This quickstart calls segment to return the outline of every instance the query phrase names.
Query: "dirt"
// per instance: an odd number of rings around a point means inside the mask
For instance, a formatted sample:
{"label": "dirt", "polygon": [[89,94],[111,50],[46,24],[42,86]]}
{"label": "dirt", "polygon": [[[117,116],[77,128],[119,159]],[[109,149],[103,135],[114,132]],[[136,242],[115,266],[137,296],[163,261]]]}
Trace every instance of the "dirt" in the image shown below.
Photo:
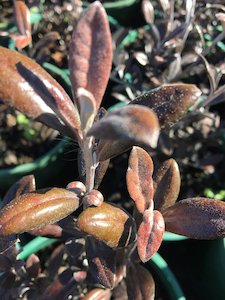
{"label": "dirt", "polygon": [[31,162],[39,157],[45,153],[53,147],[57,143],[58,137],[58,133],[57,132],[38,122],[31,120],[27,119],[24,115],[10,107],[2,103],[0,105],[0,167],[2,168],[11,167],[17,165]]}

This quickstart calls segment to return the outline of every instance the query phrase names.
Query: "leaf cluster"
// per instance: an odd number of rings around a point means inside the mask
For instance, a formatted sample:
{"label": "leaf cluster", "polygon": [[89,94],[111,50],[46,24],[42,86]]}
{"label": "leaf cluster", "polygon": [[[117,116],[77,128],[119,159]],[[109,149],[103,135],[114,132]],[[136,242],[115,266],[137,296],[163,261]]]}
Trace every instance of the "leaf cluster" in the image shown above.
{"label": "leaf cluster", "polygon": [[[188,198],[175,203],[180,192],[180,171],[174,158],[166,160],[156,167],[151,157],[158,145],[159,134],[182,118],[190,107],[194,105],[201,93],[195,85],[178,83],[163,85],[133,100],[130,104],[109,112],[100,107],[111,71],[113,53],[111,35],[105,11],[99,2],[94,2],[82,15],[74,31],[70,45],[69,58],[69,65],[74,99],[74,103],[59,84],[34,61],[15,51],[0,47],[0,99],[14,106],[27,116],[43,122],[79,144],[80,150],[79,167],[83,180],[70,182],[66,188],[51,187],[43,190],[36,190],[35,180],[32,175],[26,176],[12,186],[4,197],[0,214],[1,253],[2,283],[0,293],[10,298],[24,297],[30,299],[64,299],[70,295],[77,299],[110,299],[119,287],[128,299],[153,299],[155,292],[154,280],[149,272],[139,263],[148,261],[160,247],[165,230],[197,239],[212,239],[225,237],[225,203],[206,198]],[[109,164],[109,160],[132,147],[129,160],[126,179],[129,193],[134,205],[132,215],[118,206],[105,201],[98,188]],[[60,241],[60,246],[54,250],[48,261],[48,275],[42,273],[39,258],[35,255],[30,256],[25,264],[17,265],[15,242],[24,231],[34,235],[53,237]],[[10,286],[6,279],[10,277],[14,285]]]}

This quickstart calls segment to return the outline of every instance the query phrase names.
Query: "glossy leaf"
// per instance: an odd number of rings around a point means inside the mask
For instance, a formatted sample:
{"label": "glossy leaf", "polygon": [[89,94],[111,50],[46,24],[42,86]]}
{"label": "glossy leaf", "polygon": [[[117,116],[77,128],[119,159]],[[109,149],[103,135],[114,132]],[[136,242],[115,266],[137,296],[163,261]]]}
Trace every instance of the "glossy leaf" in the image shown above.
{"label": "glossy leaf", "polygon": [[110,300],[111,296],[111,293],[109,289],[107,289],[97,288],[99,287],[95,288],[91,290],[87,293],[85,295],[83,298],[83,300]]}
{"label": "glossy leaf", "polygon": [[[154,112],[147,108],[143,106],[129,105],[115,110],[109,113],[103,118],[99,122],[95,123],[88,133],[88,137],[93,135],[97,138],[109,140],[120,140],[123,147],[124,143],[128,149],[132,145],[143,145],[149,147],[155,148],[156,147],[159,135],[159,127],[158,120]],[[118,143],[119,149],[116,150],[115,156],[120,150],[120,143]],[[99,161],[101,158],[98,153]],[[112,145],[108,143],[109,147]],[[100,143],[98,147],[100,149]],[[102,152],[101,148],[99,151]],[[107,152],[107,149],[104,150]],[[104,148],[104,142],[103,145]]]}
{"label": "glossy leaf", "polygon": [[128,296],[128,300],[154,300],[155,298],[155,285],[154,280],[152,276],[146,268],[138,264],[133,264],[128,267],[126,279],[127,291]]}
{"label": "glossy leaf", "polygon": [[204,198],[190,198],[178,202],[172,206],[168,208],[163,212],[163,216],[166,224],[166,230],[174,233],[183,235],[191,238],[198,239],[210,239],[225,238],[225,203],[222,201],[217,201],[212,199]]}
{"label": "glossy leaf", "polygon": [[92,279],[94,284],[99,284],[106,288],[112,289],[114,287],[116,278],[116,252],[102,242],[91,237],[87,237],[86,242],[86,252],[88,261],[89,271],[90,275],[91,273]]}
{"label": "glossy leaf", "polygon": [[33,118],[59,131],[61,134],[70,136],[71,138],[81,140],[80,121],[78,114],[70,98],[63,89],[44,69],[31,59],[15,51],[0,47],[0,97],[3,101],[12,105],[29,117]]}
{"label": "glossy leaf", "polygon": [[201,92],[195,85],[191,84],[166,84],[147,93],[141,96],[130,102],[130,104],[137,104],[146,106],[150,108],[157,114],[159,121],[161,127],[166,127],[164,126],[172,125],[184,116],[192,105],[195,104],[198,98],[201,94]]}
{"label": "glossy leaf", "polygon": [[[96,109],[98,109],[102,100],[109,78],[112,62],[112,48],[111,35],[106,13],[102,5],[97,0],[94,3],[90,5],[86,11],[81,17],[73,33],[69,54],[69,65],[72,85],[75,97],[76,98],[77,94],[78,88],[84,88],[94,95],[96,103]],[[76,99],[78,108],[80,108],[79,101]]]}
{"label": "glossy leaf", "polygon": [[97,207],[90,207],[88,208],[80,214],[77,220],[77,225],[79,229],[87,234],[91,235],[107,244],[110,247],[123,247],[128,245],[133,238],[133,230],[134,232],[133,224],[133,219],[124,211],[118,207],[107,203],[103,202],[101,206]]}
{"label": "glossy leaf", "polygon": [[[3,199],[1,203],[2,208],[7,205],[10,201],[19,196],[35,190],[35,179],[33,175],[29,175],[22,177],[20,180],[13,184],[7,192]],[[13,246],[18,242],[18,238],[16,234],[10,234],[12,235],[4,236],[0,235],[0,253],[4,252],[9,248]]]}
{"label": "glossy leaf", "polygon": [[153,168],[153,163],[151,158],[147,152],[141,148],[137,147],[133,147],[132,151],[129,158],[128,168],[126,177],[127,181],[127,185],[128,191],[131,197],[134,201],[139,212],[143,214],[145,210],[149,208],[153,199],[153,182],[152,178]]}
{"label": "glossy leaf", "polygon": [[156,210],[152,211],[153,210],[149,209],[145,211],[143,216],[143,220],[139,227],[137,235],[137,247],[139,256],[142,262],[147,262],[159,248],[162,242],[162,238],[164,233],[165,227],[164,220],[160,212]]}
{"label": "glossy leaf", "polygon": [[154,199],[155,209],[160,210],[160,211],[174,204],[176,201],[179,194],[181,181],[180,176],[179,168],[175,160],[173,159],[168,159],[162,163],[156,171],[153,176],[154,182],[154,186],[155,190]]}
{"label": "glossy leaf", "polygon": [[79,199],[76,194],[70,191],[64,189],[58,188],[53,188],[46,191],[38,191],[31,193],[19,196],[13,200],[3,208],[0,212],[0,234],[5,235],[19,233],[42,227],[46,225],[54,223],[67,216],[77,209],[79,206]]}

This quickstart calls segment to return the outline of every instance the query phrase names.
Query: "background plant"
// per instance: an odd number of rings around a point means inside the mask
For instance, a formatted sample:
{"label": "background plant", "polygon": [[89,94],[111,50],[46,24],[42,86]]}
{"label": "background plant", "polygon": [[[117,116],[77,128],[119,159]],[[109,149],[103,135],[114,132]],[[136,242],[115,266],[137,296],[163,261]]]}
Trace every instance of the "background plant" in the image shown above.
{"label": "background plant", "polygon": [[[137,98],[128,105],[108,113],[100,107],[110,74],[112,61],[112,51],[111,34],[104,9],[99,2],[94,2],[81,17],[74,31],[70,46],[69,63],[75,106],[67,94],[57,82],[35,62],[20,53],[1,47],[0,52],[0,78],[0,98],[14,106],[27,116],[37,119],[77,142],[80,148],[79,165],[80,174],[83,181],[69,182],[66,188],[51,187],[44,190],[36,190],[34,176],[24,177],[11,188],[4,197],[0,214],[0,228],[2,252],[2,294],[15,299],[21,297],[47,299],[65,298],[72,294],[74,298],[84,297],[89,300],[93,296],[108,300],[119,288],[130,299],[154,299],[154,281],[150,273],[139,263],[148,261],[160,246],[165,228],[169,231],[198,239],[212,239],[224,237],[225,204],[208,198],[188,198],[175,203],[180,189],[180,175],[177,163],[173,159],[165,160],[162,164],[153,163],[151,156],[156,152],[159,134],[177,122],[197,100],[201,93],[195,85],[183,83],[164,85]],[[109,159],[132,147],[127,170],[127,185],[130,196],[134,202],[132,215],[118,206],[108,203],[98,189],[109,163]],[[39,260],[36,256],[30,257],[26,264],[17,261],[15,244],[19,234],[24,232],[53,237],[64,243],[50,256],[48,275],[42,276]],[[11,278],[15,286],[10,286],[6,278]],[[62,259],[65,252],[68,259]]]}

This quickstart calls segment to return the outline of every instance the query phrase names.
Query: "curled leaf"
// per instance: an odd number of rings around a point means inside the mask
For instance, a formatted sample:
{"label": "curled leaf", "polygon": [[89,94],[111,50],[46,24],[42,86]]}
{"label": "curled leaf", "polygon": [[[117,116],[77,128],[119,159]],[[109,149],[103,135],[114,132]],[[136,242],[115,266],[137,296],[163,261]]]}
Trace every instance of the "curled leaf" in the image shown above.
{"label": "curled leaf", "polygon": [[57,130],[63,135],[67,135],[76,140],[81,140],[80,123],[79,116],[71,100],[62,87],[39,65],[34,61],[27,57],[15,51],[0,47],[0,98],[5,102],[15,107],[29,117],[33,118]]}
{"label": "curled leaf", "polygon": [[128,191],[131,197],[134,201],[139,212],[143,214],[146,209],[148,209],[151,204],[153,197],[153,182],[152,178],[153,168],[153,163],[151,158],[147,152],[141,148],[137,147],[133,147],[132,151],[129,158],[128,168],[126,177],[127,181],[127,185]]}
{"label": "curled leaf", "polygon": [[181,181],[180,176],[179,168],[175,160],[173,159],[168,159],[162,163],[156,171],[153,176],[154,182],[154,186],[155,190],[154,199],[155,209],[160,210],[160,211],[174,204],[179,194]]}
{"label": "curled leaf", "polygon": [[110,112],[103,118],[98,122],[94,124],[92,128],[88,131],[88,136],[94,135],[96,138],[100,138],[112,140],[120,140],[144,144],[150,147],[155,148],[157,144],[159,134],[159,130],[158,121],[156,115],[149,109],[143,106],[129,105],[115,110]]}
{"label": "curled leaf", "polygon": [[163,212],[163,216],[166,224],[166,230],[174,233],[183,235],[191,238],[198,239],[210,239],[225,238],[225,203],[222,201],[217,201],[212,199],[204,198],[189,198],[178,202],[172,206],[168,208]]}
{"label": "curled leaf", "polygon": [[16,233],[20,233],[45,226],[46,225],[54,223],[67,216],[77,209],[79,206],[79,199],[75,193],[64,189],[58,188],[53,188],[46,191],[38,191],[31,193],[25,194],[18,197],[13,200],[3,208],[0,212],[0,234],[5,235]]}
{"label": "curled leaf", "polygon": [[134,238],[134,222],[132,218],[124,211],[118,207],[107,203],[103,202],[101,206],[97,207],[90,207],[88,208],[80,214],[77,220],[77,225],[79,229],[87,234],[91,235],[107,244],[110,247],[123,247],[128,245]]}
{"label": "curled leaf", "polygon": [[[69,54],[69,65],[72,85],[75,97],[77,97],[78,88],[84,88],[94,95],[96,103],[96,109],[98,109],[102,100],[108,81],[111,69],[112,61],[112,48],[111,35],[106,13],[103,7],[99,1],[96,1],[90,5],[84,14],[83,14],[78,22],[73,34]],[[80,105],[78,100],[77,105],[80,111]]]}
{"label": "curled leaf", "polygon": [[149,209],[145,211],[143,216],[143,220],[138,230],[137,237],[137,247],[139,256],[142,262],[147,262],[159,248],[162,242],[162,238],[164,233],[165,227],[164,221],[163,217],[160,212],[156,210],[152,211],[153,210]]}
{"label": "curled leaf", "polygon": [[[133,105],[128,105],[110,112],[104,117],[100,121],[96,122],[93,126],[89,131],[87,135],[90,136],[94,136],[101,139],[121,141],[122,145],[128,148],[132,145],[143,145],[149,147],[155,148],[156,147],[159,135],[159,126],[157,117],[153,111],[143,106]],[[121,151],[118,148],[116,154]],[[102,146],[100,147],[104,146],[104,141]],[[120,144],[118,144],[119,148],[120,148]],[[102,152],[101,148],[99,151]],[[101,159],[98,154],[99,159]],[[104,150],[107,152],[107,149]]]}
{"label": "curled leaf", "polygon": [[198,98],[201,94],[201,92],[195,85],[191,84],[166,84],[149,92],[141,96],[130,102],[130,104],[137,104],[146,106],[150,108],[155,112],[158,117],[159,121],[161,127],[166,127],[164,126],[172,125],[184,116],[189,108],[196,102]]}

